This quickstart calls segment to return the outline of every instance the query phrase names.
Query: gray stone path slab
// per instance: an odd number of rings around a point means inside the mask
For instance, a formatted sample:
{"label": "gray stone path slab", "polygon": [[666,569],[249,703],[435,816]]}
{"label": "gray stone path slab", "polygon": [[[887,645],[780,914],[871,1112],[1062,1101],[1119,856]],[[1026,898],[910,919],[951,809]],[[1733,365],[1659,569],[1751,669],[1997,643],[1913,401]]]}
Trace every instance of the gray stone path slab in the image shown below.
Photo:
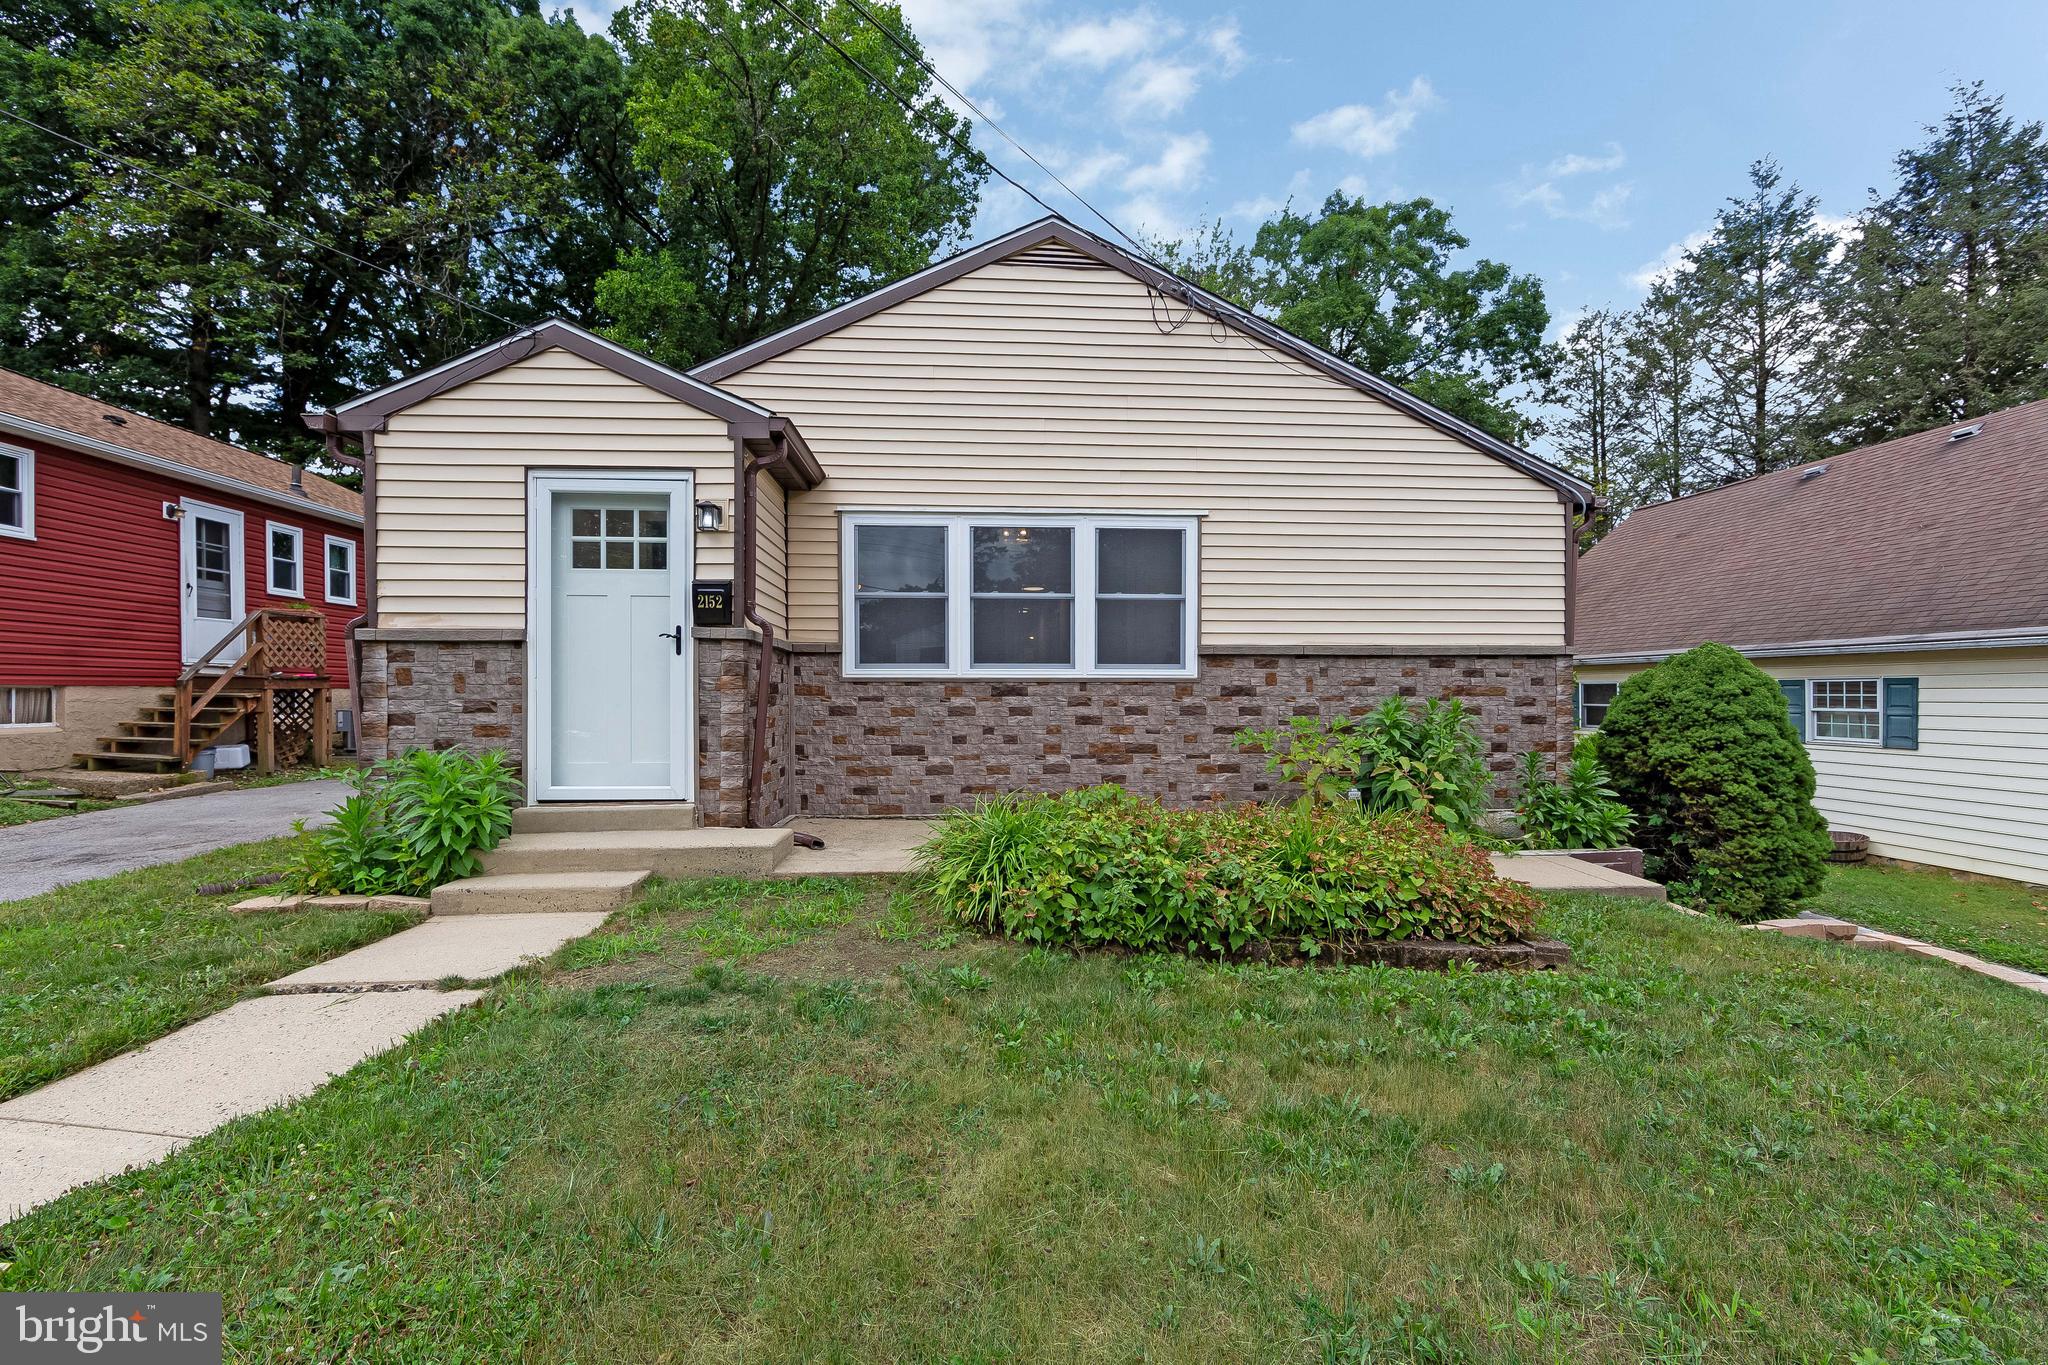
{"label": "gray stone path slab", "polygon": [[327,961],[320,962],[270,983],[272,989],[363,986],[389,987],[428,984],[452,977],[478,981],[498,976],[530,960],[546,957],[567,942],[597,929],[609,915],[604,912],[531,912],[527,913],[475,914],[436,918]]}
{"label": "gray stone path slab", "polygon": [[304,818],[317,826],[348,792],[345,783],[321,779],[237,790],[61,817],[0,830],[0,902],[30,897],[66,884],[180,860],[216,849],[290,834],[294,820]]}
{"label": "gray stone path slab", "polygon": [[406,990],[282,995],[247,1000],[133,1051],[0,1105],[0,1219],[13,1217],[71,1188],[159,1158],[177,1146],[235,1118],[303,1097],[366,1058],[386,1050],[432,1020],[481,998],[480,990]]}

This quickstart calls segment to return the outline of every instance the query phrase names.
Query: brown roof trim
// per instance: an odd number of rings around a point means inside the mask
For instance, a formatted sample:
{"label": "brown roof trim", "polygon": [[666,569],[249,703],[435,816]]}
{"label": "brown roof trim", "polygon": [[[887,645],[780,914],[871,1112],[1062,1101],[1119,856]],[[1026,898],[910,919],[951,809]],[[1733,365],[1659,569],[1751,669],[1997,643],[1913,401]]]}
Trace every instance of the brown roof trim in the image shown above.
{"label": "brown roof trim", "polygon": [[806,321],[692,368],[691,376],[715,383],[1020,251],[1053,241],[1135,278],[1166,295],[1281,350],[1343,384],[1368,393],[1415,418],[1518,469],[1557,491],[1560,500],[1583,508],[1596,503],[1592,486],[1420,399],[1396,385],[1344,361],[1205,290],[1056,216],[1049,216],[954,256]]}
{"label": "brown roof trim", "polygon": [[334,428],[345,432],[381,431],[392,415],[455,387],[507,367],[550,348],[561,348],[729,423],[763,422],[774,415],[768,410],[689,375],[660,364],[560,319],[551,319],[501,339],[441,365],[343,403],[333,410]]}
{"label": "brown roof trim", "polygon": [[785,417],[769,417],[759,424],[735,423],[734,432],[752,454],[764,457],[774,455],[779,448],[785,448],[790,458],[774,465],[769,472],[785,488],[794,491],[813,489],[825,479],[825,473],[796,426]]}

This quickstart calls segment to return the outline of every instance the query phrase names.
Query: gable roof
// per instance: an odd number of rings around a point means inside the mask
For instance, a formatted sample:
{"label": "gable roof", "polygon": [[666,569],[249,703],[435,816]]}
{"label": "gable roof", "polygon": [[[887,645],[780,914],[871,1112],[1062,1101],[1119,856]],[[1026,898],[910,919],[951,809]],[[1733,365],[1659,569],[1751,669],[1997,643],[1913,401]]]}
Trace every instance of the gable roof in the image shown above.
{"label": "gable roof", "polygon": [[422,372],[361,395],[332,409],[338,430],[356,432],[380,430],[391,415],[437,395],[552,348],[561,348],[728,422],[772,417],[770,410],[648,358],[564,320],[548,319]]}
{"label": "gable roof", "polygon": [[[1938,643],[2048,628],[2048,399],[1801,465],[1637,510],[1579,560],[1575,650],[1581,660],[1667,654],[1710,640],[1753,650],[1847,643],[1873,648],[1885,642]],[[1950,435],[1973,424],[1978,433],[1953,441]]]}
{"label": "gable roof", "polygon": [[360,525],[363,502],[359,493],[309,472],[302,472],[297,490],[292,483],[295,465],[223,442],[0,368],[0,431],[172,475],[193,483],[287,507],[316,510],[338,521]]}
{"label": "gable roof", "polygon": [[1052,244],[1078,252],[1295,358],[1340,383],[1359,390],[1518,469],[1557,491],[1562,501],[1585,508],[1596,499],[1591,486],[1540,459],[1331,354],[1232,303],[1061,218],[1051,214],[828,311],[693,368],[691,375],[715,383],[1011,255]]}

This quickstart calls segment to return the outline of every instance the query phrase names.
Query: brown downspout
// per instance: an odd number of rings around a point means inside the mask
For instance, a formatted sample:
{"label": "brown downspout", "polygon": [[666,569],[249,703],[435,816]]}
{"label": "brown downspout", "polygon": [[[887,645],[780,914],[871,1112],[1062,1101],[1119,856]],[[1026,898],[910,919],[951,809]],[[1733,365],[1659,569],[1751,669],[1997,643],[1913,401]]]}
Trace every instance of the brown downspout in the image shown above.
{"label": "brown downspout", "polygon": [[735,437],[735,470],[741,523],[739,565],[744,621],[760,631],[761,642],[752,719],[745,803],[745,825],[760,828],[759,816],[764,775],[775,636],[773,625],[759,614],[756,591],[757,521],[757,475],[780,465],[789,458],[784,435],[774,432],[775,453],[766,457],[748,457],[744,438]]}
{"label": "brown downspout", "polygon": [[360,459],[353,459],[342,451],[342,433],[331,413],[322,413],[317,424],[329,458],[339,464],[358,463],[363,471],[363,511],[362,552],[355,567],[364,610],[345,625],[349,707],[353,720],[352,740],[356,754],[361,755],[363,713],[361,707],[361,642],[357,633],[361,627],[375,625],[375,479],[372,457],[372,435],[367,431],[359,433]]}

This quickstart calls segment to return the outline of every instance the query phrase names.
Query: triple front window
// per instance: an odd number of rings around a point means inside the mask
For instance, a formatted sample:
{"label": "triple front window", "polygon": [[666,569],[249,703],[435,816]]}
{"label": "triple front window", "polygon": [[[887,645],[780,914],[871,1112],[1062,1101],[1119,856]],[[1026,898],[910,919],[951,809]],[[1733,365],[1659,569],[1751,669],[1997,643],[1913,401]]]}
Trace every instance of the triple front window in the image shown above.
{"label": "triple front window", "polygon": [[1188,517],[856,514],[844,519],[844,619],[848,624],[846,672],[857,675],[1044,675],[1193,676],[1196,627],[1196,522]]}

